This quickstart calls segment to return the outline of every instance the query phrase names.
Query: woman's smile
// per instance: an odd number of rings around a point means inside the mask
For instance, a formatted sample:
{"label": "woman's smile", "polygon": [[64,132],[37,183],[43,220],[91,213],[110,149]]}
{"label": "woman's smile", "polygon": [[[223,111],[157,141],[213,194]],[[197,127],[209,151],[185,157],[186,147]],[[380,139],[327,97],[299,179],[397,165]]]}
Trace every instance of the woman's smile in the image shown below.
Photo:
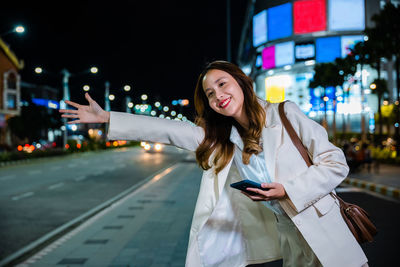
{"label": "woman's smile", "polygon": [[230,97],[228,98],[227,98],[219,103],[219,107],[222,108],[226,108],[228,106],[231,101],[231,97]]}

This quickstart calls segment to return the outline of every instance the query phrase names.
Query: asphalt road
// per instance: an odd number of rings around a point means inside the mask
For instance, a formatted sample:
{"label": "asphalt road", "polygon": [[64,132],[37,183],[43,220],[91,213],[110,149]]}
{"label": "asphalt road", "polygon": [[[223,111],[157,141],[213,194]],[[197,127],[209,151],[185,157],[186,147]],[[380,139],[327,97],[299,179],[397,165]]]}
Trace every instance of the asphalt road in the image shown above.
{"label": "asphalt road", "polygon": [[0,260],[13,253],[37,239],[119,194],[128,188],[138,183],[150,175],[184,158],[188,153],[173,147],[165,147],[164,153],[146,153],[139,147],[75,154],[70,156],[53,158],[46,161],[37,162],[9,167],[0,168]]}
{"label": "asphalt road", "polygon": [[[149,176],[177,162],[182,162],[187,155],[184,151],[168,148],[163,154],[151,154],[145,153],[137,148],[93,153],[87,153],[64,158],[52,159],[45,163],[33,163],[21,166],[9,167],[0,169],[0,258],[3,258],[43,235],[65,223],[77,217],[88,210],[106,201]],[[370,215],[378,229],[378,233],[373,243],[362,244],[362,246],[369,260],[369,266],[397,266],[398,241],[400,237],[400,231],[398,224],[400,217],[400,203],[386,198],[349,187],[338,188],[338,193],[345,201],[357,204],[364,208]],[[174,200],[179,211],[184,210],[178,205],[190,206],[184,214],[178,212],[182,218],[179,227],[179,256],[179,261],[183,264],[191,218],[198,189],[191,187],[195,191],[190,193],[184,204],[179,204],[179,198]],[[142,239],[139,247],[141,254],[146,255],[146,251],[154,249],[154,243],[149,241],[149,247],[145,246]],[[282,260],[266,264],[254,266],[282,266]],[[188,176],[187,172],[180,170],[177,174],[181,176]],[[160,214],[160,218],[167,215],[158,210],[153,214]],[[200,177],[201,171],[196,169],[195,173]],[[169,197],[176,197],[177,193],[171,193]],[[153,240],[150,236],[146,236],[146,240]],[[168,206],[171,202],[161,202]],[[148,235],[155,232],[149,229]],[[170,212],[163,207],[163,212]],[[177,236],[170,236],[174,241]],[[155,198],[152,194],[147,197]]]}

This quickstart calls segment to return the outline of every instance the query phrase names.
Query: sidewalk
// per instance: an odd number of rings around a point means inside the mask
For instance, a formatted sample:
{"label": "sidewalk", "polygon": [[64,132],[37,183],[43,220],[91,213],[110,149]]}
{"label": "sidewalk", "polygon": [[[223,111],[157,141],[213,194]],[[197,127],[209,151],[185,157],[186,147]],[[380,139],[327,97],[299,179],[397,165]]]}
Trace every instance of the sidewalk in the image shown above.
{"label": "sidewalk", "polygon": [[372,191],[380,194],[400,200],[400,166],[391,165],[385,164],[380,164],[379,169],[375,168],[373,165],[369,173],[366,167],[362,168],[360,172],[351,174],[349,176],[344,182],[346,184],[358,187]]}
{"label": "sidewalk", "polygon": [[149,182],[91,218],[72,231],[60,238],[17,266],[38,266],[36,267],[81,265],[88,266],[133,266],[137,267],[164,266],[184,266],[191,222],[201,178],[201,172],[195,163],[190,161],[178,163],[155,175]]}

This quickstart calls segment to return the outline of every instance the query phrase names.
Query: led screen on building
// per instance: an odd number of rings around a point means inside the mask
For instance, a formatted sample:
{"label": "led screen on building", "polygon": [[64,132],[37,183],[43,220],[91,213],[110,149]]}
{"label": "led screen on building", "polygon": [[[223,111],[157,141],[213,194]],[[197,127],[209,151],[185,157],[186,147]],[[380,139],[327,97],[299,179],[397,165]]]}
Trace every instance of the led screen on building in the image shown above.
{"label": "led screen on building", "polygon": [[269,41],[278,39],[283,38],[290,37],[292,34],[292,3],[287,3],[282,5],[276,6],[268,9],[268,39]]}
{"label": "led screen on building", "polygon": [[263,69],[270,69],[275,67],[275,46],[271,46],[269,47],[265,47],[262,52],[262,65]]}
{"label": "led screen on building", "polygon": [[361,35],[357,35],[355,36],[342,36],[341,39],[341,54],[343,58],[347,56],[351,51],[350,49],[354,48],[355,44],[364,40],[364,37]]}
{"label": "led screen on building", "polygon": [[364,0],[329,0],[329,29],[334,31],[353,30],[365,30],[365,11]]}
{"label": "led screen on building", "polygon": [[290,42],[286,42],[277,44],[275,46],[275,66],[277,67],[294,64],[294,43],[295,42],[291,41]]}
{"label": "led screen on building", "polygon": [[301,43],[296,43],[295,48],[295,60],[298,61],[302,61],[315,59],[315,46],[314,42],[303,42]]}
{"label": "led screen on building", "polygon": [[332,62],[337,58],[341,57],[341,38],[338,36],[334,36],[336,37],[332,37],[318,38],[316,40],[316,61],[319,63]]}
{"label": "led screen on building", "polygon": [[293,14],[294,18],[294,34],[300,34],[311,33],[313,32],[326,30],[326,5],[325,0],[299,0],[294,2]]}
{"label": "led screen on building", "polygon": [[253,17],[253,46],[256,47],[266,42],[267,42],[267,10],[263,10],[257,14]]}

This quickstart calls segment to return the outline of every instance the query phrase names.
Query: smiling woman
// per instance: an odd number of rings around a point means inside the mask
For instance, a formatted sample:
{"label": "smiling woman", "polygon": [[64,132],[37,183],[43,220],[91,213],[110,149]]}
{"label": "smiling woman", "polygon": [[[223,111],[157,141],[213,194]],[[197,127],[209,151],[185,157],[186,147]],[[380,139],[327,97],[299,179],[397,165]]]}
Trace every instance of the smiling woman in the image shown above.
{"label": "smiling woman", "polygon": [[[186,261],[186,267],[237,267],[268,262],[283,258],[283,266],[349,266],[353,267],[367,266],[367,258],[342,217],[338,204],[333,196],[336,187],[344,180],[349,170],[342,150],[330,143],[326,131],[322,126],[310,119],[292,102],[285,103],[285,114],[310,155],[313,165],[308,167],[282,125],[277,104],[262,100],[255,95],[251,80],[234,64],[224,61],[216,61],[207,65],[198,78],[194,99],[197,115],[196,126],[185,122],[112,111],[107,113],[86,93],[89,106],[67,101],[78,110],[61,110],[63,117],[76,118],[72,123],[109,122],[108,139],[139,140],[172,145],[195,152],[197,162],[204,171],[191,226]],[[245,188],[255,194],[240,193],[229,185],[247,179],[260,184],[261,188]]]}

